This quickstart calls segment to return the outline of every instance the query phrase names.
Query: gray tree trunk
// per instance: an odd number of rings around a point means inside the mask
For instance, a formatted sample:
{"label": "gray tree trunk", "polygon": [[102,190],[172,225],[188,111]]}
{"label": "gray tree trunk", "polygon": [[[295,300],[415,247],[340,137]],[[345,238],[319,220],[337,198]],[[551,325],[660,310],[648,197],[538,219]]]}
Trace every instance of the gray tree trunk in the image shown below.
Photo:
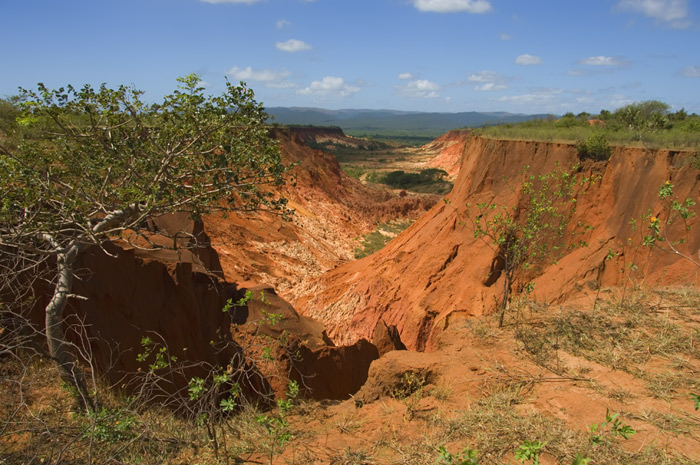
{"label": "gray tree trunk", "polygon": [[56,363],[62,380],[67,385],[75,389],[76,399],[83,410],[94,409],[94,404],[87,388],[83,374],[78,366],[75,358],[70,349],[70,345],[66,340],[64,325],[64,310],[71,292],[74,277],[73,272],[81,247],[77,244],[73,243],[62,253],[57,256],[58,280],[52,297],[45,310],[45,321],[47,341],[50,355]]}

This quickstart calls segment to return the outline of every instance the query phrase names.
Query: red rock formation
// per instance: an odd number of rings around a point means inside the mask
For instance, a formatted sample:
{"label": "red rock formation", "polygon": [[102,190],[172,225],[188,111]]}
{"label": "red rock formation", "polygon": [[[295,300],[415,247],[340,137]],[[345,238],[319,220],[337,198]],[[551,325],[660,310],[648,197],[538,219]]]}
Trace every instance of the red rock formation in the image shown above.
{"label": "red rock formation", "polygon": [[[359,338],[370,337],[379,319],[398,328],[402,339],[409,349],[423,350],[432,346],[435,336],[455,319],[492,312],[501,293],[501,284],[486,282],[495,254],[463,224],[466,204],[494,200],[505,205],[515,205],[521,170],[528,164],[532,174],[551,172],[557,163],[566,168],[578,162],[576,146],[568,144],[494,140],[474,137],[465,147],[459,176],[449,197],[450,204],[440,203],[380,251],[362,260],[344,265],[324,275],[306,295],[292,302],[299,311],[324,322],[331,338],[337,343],[349,343]],[[652,151],[639,148],[615,148],[609,162],[584,162],[582,173],[594,178],[586,195],[580,199],[577,218],[594,227],[589,239],[590,246],[572,251],[556,264],[546,267],[537,279],[534,298],[546,302],[561,300],[580,289],[621,284],[624,278],[620,272],[622,262],[634,260],[648,283],[694,283],[697,272],[688,262],[670,254],[656,253],[647,257],[645,248],[635,257],[622,245],[633,236],[639,245],[643,231],[632,232],[629,220],[649,211],[656,215],[661,206],[657,193],[660,185],[669,180],[674,183],[677,197],[698,200],[698,171],[687,164],[690,154],[666,150]],[[700,235],[696,230],[685,245],[694,255],[700,246]],[[614,262],[605,262],[610,250],[622,253]],[[673,234],[682,234],[678,224]],[[640,220],[640,230],[646,227]]]}
{"label": "red rock formation", "polygon": [[282,195],[289,199],[289,205],[296,213],[287,223],[278,217],[262,214],[244,216],[231,214],[225,217],[211,215],[205,218],[205,229],[218,253],[226,279],[232,282],[249,281],[270,284],[285,298],[292,298],[304,292],[320,275],[346,261],[352,260],[357,238],[373,230],[378,222],[402,217],[417,218],[434,204],[427,199],[416,197],[401,198],[386,191],[369,188],[358,181],[345,175],[333,155],[309,148],[294,133],[284,129],[276,129],[273,134],[279,140],[281,152],[286,163],[295,163],[292,173],[296,178],[294,186],[288,185],[283,188]]}
{"label": "red rock formation", "polygon": [[421,147],[422,150],[434,153],[434,157],[426,166],[442,169],[446,171],[451,178],[458,174],[464,150],[470,139],[470,132],[467,130],[454,130],[448,132],[434,140],[434,141]]}

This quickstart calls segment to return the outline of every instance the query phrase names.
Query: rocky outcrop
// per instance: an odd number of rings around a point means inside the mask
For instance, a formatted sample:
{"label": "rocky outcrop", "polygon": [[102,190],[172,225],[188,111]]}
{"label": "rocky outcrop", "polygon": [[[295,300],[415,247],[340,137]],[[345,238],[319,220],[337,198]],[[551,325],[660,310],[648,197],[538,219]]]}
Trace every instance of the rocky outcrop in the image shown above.
{"label": "rocky outcrop", "polygon": [[[569,167],[579,163],[577,149],[573,144],[495,140],[471,137],[464,147],[459,175],[452,193],[383,249],[365,259],[341,266],[324,275],[308,293],[292,302],[300,312],[325,322],[332,341],[344,344],[371,336],[379,320],[396,327],[408,349],[423,350],[432,348],[436,336],[453,321],[494,311],[502,288],[502,278],[493,283],[489,278],[495,253],[465,225],[466,205],[495,200],[499,204],[511,206],[518,202],[522,171],[526,165],[533,175],[552,171],[556,166]],[[545,266],[535,280],[534,299],[544,302],[561,301],[575,293],[600,286],[620,285],[628,278],[626,264],[634,262],[640,271],[636,278],[655,284],[696,282],[695,266],[673,254],[649,250],[641,246],[646,227],[640,217],[647,212],[656,215],[662,210],[657,190],[665,181],[672,181],[678,198],[699,200],[698,170],[689,166],[692,154],[675,151],[616,147],[609,162],[583,162],[580,173],[589,179],[587,194],[578,199],[578,212],[573,221],[581,221],[594,227],[586,238],[590,246],[571,251],[555,264]],[[671,236],[685,238],[684,247],[694,256],[700,245],[700,234],[686,235],[677,221]],[[634,231],[629,221],[637,218],[638,228]]]}
{"label": "rocky outcrop", "polygon": [[406,347],[401,340],[400,335],[395,325],[386,325],[383,320],[380,320],[375,327],[372,338],[372,343],[376,346],[380,356],[382,356],[387,353],[396,350],[406,350]]}

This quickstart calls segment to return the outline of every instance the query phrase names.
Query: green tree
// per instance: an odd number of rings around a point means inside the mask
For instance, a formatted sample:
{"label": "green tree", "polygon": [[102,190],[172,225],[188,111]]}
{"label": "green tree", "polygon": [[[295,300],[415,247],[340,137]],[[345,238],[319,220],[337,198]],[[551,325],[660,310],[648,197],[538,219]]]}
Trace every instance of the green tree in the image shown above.
{"label": "green tree", "polygon": [[98,90],[87,85],[80,89],[69,87],[51,90],[39,83],[37,90],[20,89],[21,111],[17,132],[12,140],[0,140],[0,190],[3,194],[0,208],[0,280],[18,287],[22,282],[16,276],[53,268],[53,294],[45,309],[45,333],[51,357],[56,361],[62,381],[75,388],[83,408],[91,407],[92,401],[63,329],[63,313],[72,292],[78,258],[87,247],[114,241],[127,229],[145,235],[149,219],[172,212],[188,212],[193,218],[212,211],[267,209],[285,213],[285,200],[274,197],[265,186],[283,183],[285,171],[276,143],[269,137],[265,123],[268,116],[245,85],[226,84],[226,91],[221,96],[206,96],[199,76],[191,75],[180,79],[177,89],[160,103],[148,105],[141,100],[142,92],[125,86],[112,90],[103,84]]}
{"label": "green tree", "polygon": [[650,101],[636,102],[622,107],[615,111],[615,117],[624,123],[631,129],[637,132],[637,138],[641,139],[643,130],[654,130],[665,129],[669,127],[669,122],[668,113],[670,109],[670,105],[657,100],[648,100]]}

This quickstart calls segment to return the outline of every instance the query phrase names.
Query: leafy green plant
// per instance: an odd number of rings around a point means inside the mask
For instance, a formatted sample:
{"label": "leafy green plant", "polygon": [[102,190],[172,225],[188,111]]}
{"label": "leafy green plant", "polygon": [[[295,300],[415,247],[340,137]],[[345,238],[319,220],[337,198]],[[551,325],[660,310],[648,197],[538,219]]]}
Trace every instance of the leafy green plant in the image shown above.
{"label": "leafy green plant", "polygon": [[525,440],[514,453],[515,458],[519,460],[523,463],[528,460],[532,461],[532,465],[539,465],[540,463],[539,455],[540,455],[542,449],[546,444],[539,441],[533,441]]}
{"label": "leafy green plant", "polygon": [[572,465],[588,465],[591,459],[583,456],[583,455],[579,453],[579,454],[576,455],[572,461]]}
{"label": "leafy green plant", "polygon": [[673,197],[673,185],[670,181],[666,181],[658,190],[658,196],[662,200],[664,207],[662,213],[663,217],[647,215],[648,221],[648,234],[644,236],[644,245],[657,248],[664,251],[669,252],[682,257],[700,268],[700,261],[688,253],[685,253],[680,250],[679,245],[686,243],[687,239],[683,237],[674,239],[669,237],[668,232],[672,224],[679,219],[683,222],[684,230],[688,233],[692,228],[690,222],[696,215],[692,208],[697,204],[691,197],[681,201]]}
{"label": "leafy green plant", "polygon": [[[580,222],[573,227],[569,224],[576,212],[577,199],[589,179],[583,179],[576,175],[578,167],[574,166],[569,172],[558,168],[549,173],[538,175],[527,175],[527,168],[524,173],[525,177],[521,187],[521,202],[512,207],[490,202],[478,203],[475,208],[468,204],[466,213],[468,225],[473,232],[474,237],[483,240],[496,254],[496,267],[489,278],[489,282],[494,283],[503,276],[503,293],[500,305],[499,327],[503,326],[504,316],[511,302],[513,291],[516,281],[534,270],[545,262],[556,262],[566,250],[587,245],[585,241],[578,238],[590,228]],[[531,292],[535,287],[531,280],[522,284],[522,291]]]}
{"label": "leafy green plant", "polygon": [[438,450],[440,457],[438,463],[449,465],[478,465],[478,454],[476,450],[473,450],[467,447],[457,454],[456,455],[451,453],[443,446],[439,446]]}
{"label": "leafy green plant", "polygon": [[268,434],[268,442],[265,446],[267,447],[269,454],[269,464],[272,464],[274,456],[278,449],[282,449],[292,438],[292,433],[289,428],[290,424],[287,418],[288,414],[294,406],[294,402],[299,393],[299,384],[295,381],[290,381],[288,385],[287,394],[287,399],[277,399],[277,412],[274,414],[260,414],[255,417],[256,422],[264,427]]}
{"label": "leafy green plant", "polygon": [[151,373],[169,367],[173,363],[177,361],[177,357],[168,353],[167,347],[161,346],[153,341],[150,337],[144,336],[141,340],[142,351],[137,356],[136,360],[143,363],[147,362],[149,358],[153,355],[152,362],[148,366]]}
{"label": "leafy green plant", "polygon": [[404,417],[407,421],[412,419],[418,407],[420,400],[423,396],[423,391],[427,382],[425,374],[418,373],[411,371],[407,371],[402,374],[398,382],[391,389],[389,393],[390,396],[402,402],[406,407],[406,412]]}
{"label": "leafy green plant", "polygon": [[586,139],[578,144],[578,155],[580,160],[590,159],[597,161],[604,161],[609,159],[611,155],[611,149],[605,136],[602,132],[593,132]]}
{"label": "leafy green plant", "polygon": [[591,433],[590,439],[593,444],[601,444],[604,440],[604,434],[610,434],[614,437],[619,436],[627,440],[637,432],[634,429],[619,419],[619,413],[612,413],[606,408],[606,420],[600,423],[588,426]]}
{"label": "leafy green plant", "polygon": [[110,409],[102,408],[95,411],[90,411],[86,413],[85,417],[88,422],[85,432],[83,436],[99,442],[120,442],[132,440],[139,435],[139,422],[136,416],[132,413],[122,409]]}
{"label": "leafy green plant", "polygon": [[690,395],[691,400],[694,402],[694,406],[695,410],[699,410],[700,408],[700,394],[696,394],[692,393]]}

